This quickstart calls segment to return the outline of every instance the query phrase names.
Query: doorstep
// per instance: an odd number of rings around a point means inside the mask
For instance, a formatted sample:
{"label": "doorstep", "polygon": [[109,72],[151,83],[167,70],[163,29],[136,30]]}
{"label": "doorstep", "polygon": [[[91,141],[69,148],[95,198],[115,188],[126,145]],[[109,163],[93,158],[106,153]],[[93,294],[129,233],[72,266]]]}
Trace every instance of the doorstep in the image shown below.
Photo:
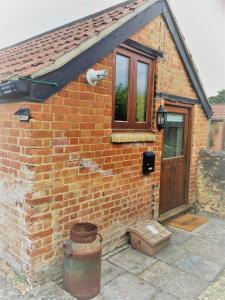
{"label": "doorstep", "polygon": [[175,217],[186,212],[191,210],[193,207],[193,205],[189,204],[186,204],[182,205],[171,210],[160,215],[159,214],[158,222],[162,223],[166,222]]}

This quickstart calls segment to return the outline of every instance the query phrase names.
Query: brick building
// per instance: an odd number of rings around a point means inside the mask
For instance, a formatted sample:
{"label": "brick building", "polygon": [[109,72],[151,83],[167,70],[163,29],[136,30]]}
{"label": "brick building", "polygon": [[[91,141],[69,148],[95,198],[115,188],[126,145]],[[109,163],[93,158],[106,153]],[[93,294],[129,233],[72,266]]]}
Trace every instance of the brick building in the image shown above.
{"label": "brick building", "polygon": [[[40,35],[0,51],[1,82],[0,87],[0,198],[1,211],[0,226],[0,256],[22,272],[34,283],[61,276],[63,244],[67,238],[71,224],[79,220],[95,222],[103,234],[104,254],[126,243],[125,231],[128,226],[144,218],[165,218],[187,209],[195,202],[197,162],[200,149],[207,147],[208,133],[208,120],[211,115],[211,110],[192,60],[167,1],[160,0],[129,1]],[[155,171],[145,176],[142,172],[143,152],[152,151],[155,155]],[[109,74],[95,85],[87,83],[86,74],[88,69],[107,70]],[[167,128],[159,131],[156,125],[156,113],[160,104],[164,105],[168,113]],[[14,114],[22,107],[32,114],[28,122],[20,122]]]}
{"label": "brick building", "polygon": [[212,108],[213,114],[211,122],[210,135],[210,149],[214,150],[215,151],[225,151],[225,104],[212,104]]}

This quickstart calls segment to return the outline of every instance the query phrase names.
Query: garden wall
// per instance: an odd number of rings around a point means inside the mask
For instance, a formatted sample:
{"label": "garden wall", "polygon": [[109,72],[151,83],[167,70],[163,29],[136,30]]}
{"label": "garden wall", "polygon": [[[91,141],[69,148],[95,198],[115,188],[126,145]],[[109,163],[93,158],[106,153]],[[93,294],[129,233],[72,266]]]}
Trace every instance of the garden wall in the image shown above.
{"label": "garden wall", "polygon": [[200,152],[198,182],[197,197],[198,203],[200,210],[208,212],[214,213],[223,217],[225,217],[225,151],[221,152],[208,151],[204,150]]}

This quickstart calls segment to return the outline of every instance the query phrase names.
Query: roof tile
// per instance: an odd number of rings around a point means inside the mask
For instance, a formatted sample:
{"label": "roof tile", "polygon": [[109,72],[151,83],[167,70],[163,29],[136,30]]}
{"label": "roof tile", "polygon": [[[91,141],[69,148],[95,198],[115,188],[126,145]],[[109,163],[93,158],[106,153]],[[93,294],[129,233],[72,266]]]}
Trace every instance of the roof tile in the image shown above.
{"label": "roof tile", "polygon": [[84,19],[78,20],[74,22],[55,29],[55,30],[48,32],[10,47],[0,50],[0,81],[5,81],[13,76],[18,76],[18,77],[31,75],[35,72],[39,71],[43,66],[47,66],[51,64],[59,57],[75,48],[85,41],[108,27],[113,23],[137,8],[139,6],[145,3],[148,0],[130,0],[132,1],[123,3],[119,6],[113,7],[96,15],[92,15]]}

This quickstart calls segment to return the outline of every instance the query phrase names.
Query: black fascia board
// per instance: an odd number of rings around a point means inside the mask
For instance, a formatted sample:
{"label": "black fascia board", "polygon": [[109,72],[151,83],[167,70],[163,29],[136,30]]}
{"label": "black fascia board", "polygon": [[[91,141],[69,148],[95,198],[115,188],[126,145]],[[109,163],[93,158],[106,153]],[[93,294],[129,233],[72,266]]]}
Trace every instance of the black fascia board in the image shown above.
{"label": "black fascia board", "polygon": [[183,38],[178,27],[168,3],[166,0],[164,0],[163,11],[163,16],[167,24],[169,29],[177,48],[181,58],[185,66],[187,73],[194,88],[200,100],[207,117],[210,118],[212,115],[212,110],[204,91],[201,83],[196,72],[196,70],[190,57],[186,46],[183,40]]}
{"label": "black fascia board", "polygon": [[179,96],[175,95],[162,92],[156,91],[155,96],[158,98],[175,102],[179,102],[189,104],[201,104],[201,101],[199,99],[195,99],[184,97]]}
{"label": "black fascia board", "polygon": [[212,117],[211,121],[214,122],[224,122],[225,121],[225,117],[224,119],[222,118],[217,118],[219,119],[215,118]]}
{"label": "black fascia board", "polygon": [[162,52],[156,50],[152,48],[146,46],[140,43],[130,39],[128,39],[122,44],[124,44],[133,48],[147,54],[148,55],[153,56],[155,58],[164,58],[165,54]]}

